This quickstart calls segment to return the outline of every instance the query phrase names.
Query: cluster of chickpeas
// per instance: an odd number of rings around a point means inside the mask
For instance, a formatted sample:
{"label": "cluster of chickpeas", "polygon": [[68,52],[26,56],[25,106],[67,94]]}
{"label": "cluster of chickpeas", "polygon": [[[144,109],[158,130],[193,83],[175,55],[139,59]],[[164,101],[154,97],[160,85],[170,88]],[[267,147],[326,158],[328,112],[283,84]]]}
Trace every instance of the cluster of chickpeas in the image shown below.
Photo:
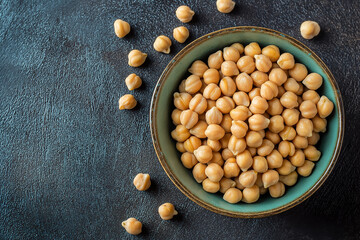
{"label": "cluster of chickpeas", "polygon": [[317,73],[309,73],[305,65],[296,62],[292,53],[280,53],[278,46],[272,45],[261,48],[258,43],[252,42],[244,47],[239,42],[209,55],[206,63],[200,60],[195,61],[188,70],[192,74],[180,83],[179,91],[174,94],[174,109],[171,115],[172,120],[176,127],[171,133],[172,138],[177,141],[176,148],[181,154],[181,161],[185,168],[192,169],[193,176],[197,182],[202,184],[204,190],[211,193],[222,192],[224,200],[230,203],[237,203],[241,201],[248,203],[256,202],[262,194],[269,192],[271,197],[278,198],[285,194],[285,186],[293,186],[297,181],[298,175],[306,177],[311,174],[316,162],[320,159],[321,153],[315,146],[320,138],[319,133],[326,131],[327,122],[326,118],[333,111],[334,105],[326,96],[320,96],[316,91],[323,83],[322,77]]}

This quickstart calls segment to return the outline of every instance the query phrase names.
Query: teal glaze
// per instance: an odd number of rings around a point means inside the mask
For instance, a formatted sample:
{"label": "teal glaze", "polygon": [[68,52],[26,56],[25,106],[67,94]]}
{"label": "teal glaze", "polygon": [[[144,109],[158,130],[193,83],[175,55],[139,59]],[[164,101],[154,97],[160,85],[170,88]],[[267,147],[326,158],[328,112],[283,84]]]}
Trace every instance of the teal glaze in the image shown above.
{"label": "teal glaze", "polygon": [[[156,130],[158,131],[152,134],[157,134],[161,153],[164,157],[169,169],[177,179],[178,182],[182,184],[186,191],[202,201],[207,205],[211,205],[222,210],[230,211],[235,214],[242,213],[271,212],[298,199],[317,184],[324,173],[331,169],[330,163],[338,141],[343,136],[339,132],[339,128],[342,123],[339,119],[341,99],[337,101],[334,89],[325,70],[315,61],[313,54],[302,50],[287,40],[285,35],[270,33],[266,30],[257,31],[252,27],[245,30],[230,31],[222,35],[212,34],[206,38],[206,40],[194,46],[191,50],[180,59],[177,62],[168,73],[167,77],[162,82],[163,86],[160,92],[154,92],[153,107],[156,108],[151,119],[155,119]],[[257,42],[263,47],[267,45],[273,44],[279,47],[282,52],[291,52],[295,57],[297,62],[305,64],[309,71],[318,73],[323,77],[324,81],[323,85],[318,91],[321,95],[325,95],[334,103],[335,107],[333,113],[328,118],[328,123],[327,132],[321,135],[321,139],[318,147],[322,153],[320,160],[316,164],[313,173],[308,177],[299,177],[297,184],[291,187],[286,187],[286,192],[283,197],[276,199],[270,197],[269,195],[261,196],[258,202],[251,204],[242,203],[234,204],[228,203],[222,199],[222,194],[213,194],[205,192],[202,188],[193,178],[191,171],[183,167],[180,160],[180,156],[175,147],[175,143],[170,136],[170,132],[175,128],[171,121],[170,113],[174,109],[173,102],[173,93],[176,92],[181,80],[188,75],[187,70],[193,61],[200,59],[206,61],[208,55],[218,50],[235,42],[239,42],[245,45],[251,42]]]}

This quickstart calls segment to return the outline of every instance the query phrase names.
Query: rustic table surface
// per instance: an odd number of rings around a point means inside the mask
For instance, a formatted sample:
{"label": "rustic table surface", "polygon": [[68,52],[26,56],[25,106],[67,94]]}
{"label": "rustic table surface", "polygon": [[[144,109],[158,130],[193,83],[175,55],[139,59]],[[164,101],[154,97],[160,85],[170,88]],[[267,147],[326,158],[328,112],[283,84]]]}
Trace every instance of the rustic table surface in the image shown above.
{"label": "rustic table surface", "polygon": [[[168,1],[62,0],[38,1],[2,0],[0,6],[0,239],[254,239],[360,239],[360,162],[360,74],[359,70],[360,54],[360,1],[321,1],[261,0],[237,1],[234,11],[227,15],[216,11],[215,1]],[[333,172],[324,185],[311,197],[299,206],[276,216],[260,219],[235,219],[215,214],[200,207],[183,195],[171,182],[159,164],[152,145],[149,126],[149,107],[153,88],[162,71],[170,60],[185,44],[174,43],[170,55],[156,53],[152,47],[153,40],[160,34],[171,36],[173,28],[182,25],[175,17],[174,10],[181,4],[189,5],[196,13],[192,22],[186,25],[192,33],[187,43],[205,34],[222,28],[243,25],[268,27],[288,34],[305,43],[320,56],[329,67],[337,80],[343,96],[346,114],[345,140],[339,160]],[[133,93],[140,103],[134,111],[118,111],[118,98],[128,92],[124,82],[125,77],[133,71],[141,76],[145,84]],[[310,41],[302,39],[299,32],[300,23],[309,19],[316,20],[322,27],[321,35]],[[148,60],[142,68],[132,69],[127,64],[127,52],[135,47],[148,53]],[[134,216],[144,223],[143,235],[136,237],[127,234],[121,226],[122,220]],[[149,172],[154,182],[148,192],[136,192],[131,180],[139,172]],[[157,207],[164,202],[173,202],[180,213],[173,221],[161,221],[157,213]],[[117,38],[113,31],[113,23],[119,17],[131,23],[132,32],[124,39]]]}

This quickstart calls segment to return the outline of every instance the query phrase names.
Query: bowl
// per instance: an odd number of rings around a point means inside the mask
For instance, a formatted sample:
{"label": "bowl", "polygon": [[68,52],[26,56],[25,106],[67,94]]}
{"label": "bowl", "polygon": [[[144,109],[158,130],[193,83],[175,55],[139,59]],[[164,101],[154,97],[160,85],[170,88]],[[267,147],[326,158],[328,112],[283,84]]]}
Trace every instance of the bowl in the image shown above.
{"label": "bowl", "polygon": [[[197,204],[207,209],[220,214],[232,217],[250,218],[270,216],[287,210],[299,204],[312,195],[322,185],[333,169],[341,149],[344,129],[344,112],[342,100],[338,85],[330,71],[320,58],[306,46],[297,40],[285,34],[267,28],[248,26],[228,28],[207,34],[195,40],[182,49],[169,63],[158,80],[153,94],[150,111],[150,125],[153,144],[160,163],[168,176],[180,191]],[[327,132],[323,134],[317,146],[322,153],[321,158],[316,164],[312,174],[307,177],[299,177],[298,181],[293,187],[287,187],[285,195],[276,199],[269,196],[261,196],[258,202],[250,204],[243,203],[231,204],[222,199],[222,194],[214,194],[204,191],[201,185],[194,180],[191,170],[184,168],[180,160],[180,153],[176,150],[175,142],[171,137],[170,132],[175,128],[171,119],[171,113],[174,108],[173,101],[173,93],[176,92],[181,81],[187,74],[187,70],[194,60],[202,59],[207,63],[207,56],[235,42],[239,42],[245,45],[251,42],[258,42],[261,47],[272,44],[278,46],[282,52],[289,52],[293,54],[297,62],[305,64],[309,71],[319,73],[324,79],[322,87],[317,92],[324,94],[334,103],[334,111],[328,118]]]}

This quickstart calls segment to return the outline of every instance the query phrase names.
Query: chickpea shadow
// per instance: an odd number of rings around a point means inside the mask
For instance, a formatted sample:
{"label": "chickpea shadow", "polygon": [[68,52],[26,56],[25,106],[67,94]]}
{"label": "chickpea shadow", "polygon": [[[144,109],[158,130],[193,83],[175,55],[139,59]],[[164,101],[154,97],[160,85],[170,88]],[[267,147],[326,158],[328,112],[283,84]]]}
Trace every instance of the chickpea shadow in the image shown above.
{"label": "chickpea shadow", "polygon": [[146,191],[150,194],[153,195],[158,193],[159,191],[159,187],[157,182],[153,180],[152,179],[151,184],[150,188]]}

